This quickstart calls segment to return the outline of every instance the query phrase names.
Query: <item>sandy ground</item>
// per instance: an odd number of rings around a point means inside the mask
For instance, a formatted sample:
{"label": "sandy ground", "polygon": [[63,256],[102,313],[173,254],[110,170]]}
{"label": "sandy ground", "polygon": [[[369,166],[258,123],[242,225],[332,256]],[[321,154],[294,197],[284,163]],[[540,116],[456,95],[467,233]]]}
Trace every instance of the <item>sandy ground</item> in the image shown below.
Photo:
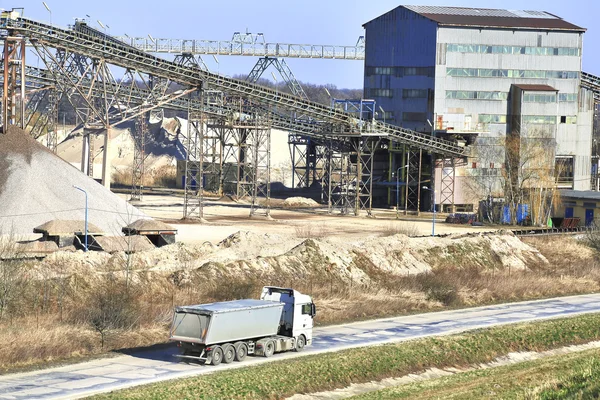
{"label": "sandy ground", "polygon": [[[178,229],[177,241],[193,244],[203,243],[207,241],[215,244],[237,231],[246,231],[261,234],[267,233],[285,236],[326,237],[331,240],[360,240],[373,235],[387,232],[408,230],[422,236],[431,235],[432,229],[432,213],[423,213],[419,216],[413,215],[404,216],[401,212],[397,220],[395,210],[383,209],[375,209],[373,213],[374,217],[367,217],[365,213],[358,217],[338,214],[328,215],[326,206],[320,207],[294,210],[279,208],[271,208],[272,221],[260,216],[249,218],[250,208],[248,204],[207,200],[204,209],[204,217],[207,223],[183,223],[181,220],[183,213],[184,196],[176,194],[143,195],[143,201],[134,203],[141,211],[152,217],[166,222]],[[499,229],[487,227],[476,227],[465,225],[445,224],[445,214],[436,214],[435,235],[472,232],[486,232]],[[272,203],[279,204],[281,200],[274,199]],[[119,194],[122,198],[127,199],[129,195]]]}

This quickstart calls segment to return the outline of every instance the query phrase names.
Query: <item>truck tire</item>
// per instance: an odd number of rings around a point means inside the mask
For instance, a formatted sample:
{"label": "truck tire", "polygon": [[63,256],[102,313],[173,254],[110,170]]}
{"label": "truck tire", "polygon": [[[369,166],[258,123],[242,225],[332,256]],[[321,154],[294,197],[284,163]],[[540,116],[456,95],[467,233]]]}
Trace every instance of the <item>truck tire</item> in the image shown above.
{"label": "truck tire", "polygon": [[223,360],[223,349],[219,346],[214,346],[210,352],[211,363],[214,367],[215,366],[219,365]]}
{"label": "truck tire", "polygon": [[236,351],[235,356],[235,361],[241,362],[245,359],[248,353],[248,347],[246,343],[241,342],[237,342],[234,346]]}
{"label": "truck tire", "polygon": [[299,352],[303,350],[306,344],[306,339],[304,335],[300,335],[296,340],[296,344],[295,349],[296,352]]}
{"label": "truck tire", "polygon": [[270,357],[274,354],[275,350],[275,343],[273,340],[269,340],[265,343],[264,348],[264,357]]}
{"label": "truck tire", "polygon": [[223,356],[223,362],[227,364],[231,363],[234,359],[236,354],[236,350],[233,345],[228,343],[222,346]]}

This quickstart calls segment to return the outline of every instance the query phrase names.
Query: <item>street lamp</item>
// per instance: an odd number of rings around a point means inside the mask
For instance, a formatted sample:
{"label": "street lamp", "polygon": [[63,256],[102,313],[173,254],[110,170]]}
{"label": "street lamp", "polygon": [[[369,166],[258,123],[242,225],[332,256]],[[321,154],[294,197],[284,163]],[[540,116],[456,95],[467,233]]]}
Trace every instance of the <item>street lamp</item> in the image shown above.
{"label": "street lamp", "polygon": [[329,97],[330,103],[331,108],[333,108],[333,100],[331,95],[328,89],[326,88],[328,87],[323,87],[328,97]]}
{"label": "street lamp", "polygon": [[432,235],[430,236],[435,236],[435,229],[436,209],[436,198],[435,193],[436,193],[434,189],[431,189],[425,186],[423,186],[422,189],[431,191],[432,193],[433,191],[433,208],[432,227]]}
{"label": "street lamp", "polygon": [[83,192],[85,195],[85,228],[84,236],[85,250],[87,253],[88,249],[88,196],[87,191],[75,185],[73,185],[74,188],[78,190]]}
{"label": "street lamp", "polygon": [[52,14],[51,10],[45,1],[42,1],[42,3],[49,13],[50,17],[50,25],[52,25]]}
{"label": "street lamp", "polygon": [[396,207],[396,219],[400,218],[399,217],[399,180],[400,170],[404,168],[408,168],[409,166],[408,164],[398,168],[396,171],[396,198],[397,202]]}

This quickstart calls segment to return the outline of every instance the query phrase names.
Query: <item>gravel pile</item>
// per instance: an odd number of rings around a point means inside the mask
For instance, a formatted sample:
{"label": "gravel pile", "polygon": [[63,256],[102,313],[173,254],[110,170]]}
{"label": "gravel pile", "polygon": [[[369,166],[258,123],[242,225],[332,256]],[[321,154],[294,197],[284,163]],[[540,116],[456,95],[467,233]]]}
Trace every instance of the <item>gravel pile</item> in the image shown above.
{"label": "gravel pile", "polygon": [[306,208],[319,207],[319,203],[310,198],[300,197],[290,197],[283,200],[282,206],[286,208]]}
{"label": "gravel pile", "polygon": [[51,220],[59,219],[66,220],[85,220],[85,197],[83,193],[72,186],[76,185],[88,192],[89,221],[108,234],[120,235],[122,227],[136,220],[147,216],[69,164],[53,154],[18,127],[10,126],[6,134],[0,134],[0,234],[28,235],[32,233],[34,228]]}

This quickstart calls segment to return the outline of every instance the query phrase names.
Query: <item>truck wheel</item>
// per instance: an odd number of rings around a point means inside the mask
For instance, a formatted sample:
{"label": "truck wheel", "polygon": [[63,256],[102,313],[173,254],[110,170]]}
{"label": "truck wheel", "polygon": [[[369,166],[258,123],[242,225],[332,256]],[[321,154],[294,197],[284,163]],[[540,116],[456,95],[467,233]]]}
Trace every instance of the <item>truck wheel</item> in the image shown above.
{"label": "truck wheel", "polygon": [[219,346],[214,346],[210,353],[211,361],[212,359],[211,363],[214,367],[218,365],[222,362],[223,358],[223,349]]}
{"label": "truck wheel", "polygon": [[297,338],[296,342],[296,346],[295,351],[298,352],[302,351],[304,348],[306,344],[306,337],[305,339],[304,335],[301,335]]}
{"label": "truck wheel", "polygon": [[241,342],[237,342],[234,346],[236,350],[235,359],[235,361],[239,361],[239,362],[243,361],[246,357],[248,353],[248,347],[245,343]]}
{"label": "truck wheel", "polygon": [[273,340],[269,340],[265,343],[264,348],[264,356],[266,357],[270,357],[274,354],[275,350],[275,343]]}
{"label": "truck wheel", "polygon": [[222,348],[223,354],[223,362],[227,364],[231,363],[234,359],[236,354],[236,351],[233,345],[229,344],[225,344]]}

